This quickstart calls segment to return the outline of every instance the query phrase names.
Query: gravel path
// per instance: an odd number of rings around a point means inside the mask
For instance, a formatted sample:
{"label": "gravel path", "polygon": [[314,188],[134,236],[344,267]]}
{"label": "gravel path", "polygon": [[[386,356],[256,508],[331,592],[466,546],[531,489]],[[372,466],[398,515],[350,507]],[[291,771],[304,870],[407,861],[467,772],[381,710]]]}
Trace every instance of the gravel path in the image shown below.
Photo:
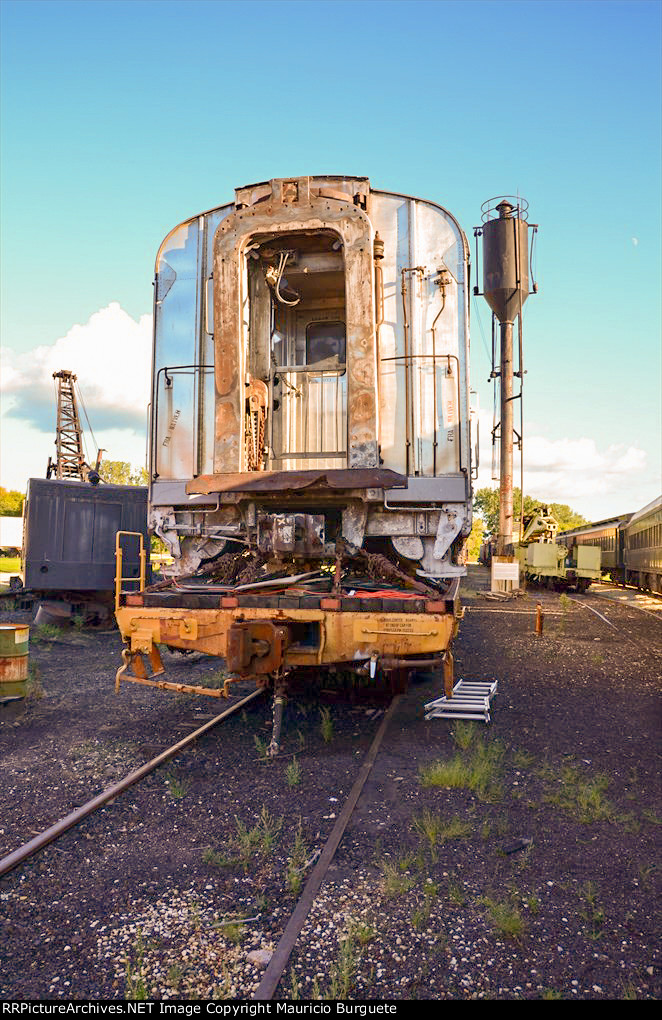
{"label": "gravel path", "polygon": [[[486,571],[474,568],[464,591],[466,612],[455,647],[457,677],[499,680],[490,726],[424,720],[422,706],[438,693],[438,680],[415,683],[404,698],[278,991],[278,998],[414,999],[614,999],[659,997],[659,701],[662,628],[658,620],[629,606],[581,596],[604,617],[546,591],[499,605],[485,598]],[[379,705],[353,706],[311,699],[287,705],[282,757],[268,764],[261,755],[270,733],[270,705],[259,700],[0,882],[0,994],[3,999],[248,998],[253,992],[347,794],[384,711]],[[117,635],[64,634],[53,642],[32,631],[30,656],[34,671],[32,698],[0,713],[0,849],[2,856],[220,711],[219,703],[125,685],[118,699],[112,688],[121,646]],[[207,657],[167,657],[170,677],[209,683],[219,664]],[[543,637],[533,633],[536,601],[546,611]]]}

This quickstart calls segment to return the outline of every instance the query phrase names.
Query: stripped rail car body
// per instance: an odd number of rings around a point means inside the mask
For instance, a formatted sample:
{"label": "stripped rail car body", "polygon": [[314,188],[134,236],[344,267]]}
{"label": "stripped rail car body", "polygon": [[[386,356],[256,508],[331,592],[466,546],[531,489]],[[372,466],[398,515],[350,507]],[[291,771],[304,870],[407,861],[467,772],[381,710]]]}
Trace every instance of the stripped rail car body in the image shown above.
{"label": "stripped rail car body", "polygon": [[469,247],[461,227],[447,210],[431,202],[376,190],[365,177],[284,178],[237,189],[233,202],[181,223],[163,242],[156,262],[149,508],[149,530],[164,541],[174,562],[163,581],[140,592],[118,590],[116,617],[126,645],[121,677],[165,686],[157,645],[200,651],[224,658],[230,680],[249,677],[283,692],[295,675],[310,682],[375,683],[386,678],[397,687],[409,668],[453,662],[449,650],[461,613],[457,592],[465,567],[464,545],[471,528],[471,445],[469,399]]}

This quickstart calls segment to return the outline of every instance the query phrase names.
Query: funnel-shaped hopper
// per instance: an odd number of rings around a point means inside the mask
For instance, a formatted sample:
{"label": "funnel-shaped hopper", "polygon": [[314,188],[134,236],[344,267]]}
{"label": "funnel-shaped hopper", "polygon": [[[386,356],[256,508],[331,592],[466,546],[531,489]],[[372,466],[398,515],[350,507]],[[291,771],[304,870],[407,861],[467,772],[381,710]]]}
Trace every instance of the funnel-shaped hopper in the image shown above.
{"label": "funnel-shaped hopper", "polygon": [[528,251],[528,223],[518,215],[517,207],[504,198],[496,207],[498,218],[488,218],[482,226],[483,246],[483,292],[485,298],[500,322],[513,322],[529,294]]}

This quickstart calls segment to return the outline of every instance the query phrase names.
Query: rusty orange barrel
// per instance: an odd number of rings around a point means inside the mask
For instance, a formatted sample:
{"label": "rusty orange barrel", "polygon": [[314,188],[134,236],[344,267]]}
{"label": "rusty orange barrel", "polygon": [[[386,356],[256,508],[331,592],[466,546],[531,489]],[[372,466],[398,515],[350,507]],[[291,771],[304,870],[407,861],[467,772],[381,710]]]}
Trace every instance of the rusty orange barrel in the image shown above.
{"label": "rusty orange barrel", "polygon": [[0,702],[25,697],[27,690],[29,627],[25,625],[6,623],[0,623]]}

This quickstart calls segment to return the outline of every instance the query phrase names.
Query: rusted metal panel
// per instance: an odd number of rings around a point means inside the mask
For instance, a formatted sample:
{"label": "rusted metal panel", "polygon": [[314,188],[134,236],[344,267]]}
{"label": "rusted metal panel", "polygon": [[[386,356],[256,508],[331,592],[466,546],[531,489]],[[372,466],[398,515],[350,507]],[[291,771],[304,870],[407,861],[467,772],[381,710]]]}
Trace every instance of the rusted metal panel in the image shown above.
{"label": "rusted metal panel", "polygon": [[258,517],[258,549],[263,553],[272,553],[278,558],[297,556],[304,556],[316,558],[324,554],[325,548],[325,515],[303,514],[305,513],[273,514],[262,513]]}
{"label": "rusted metal panel", "polygon": [[264,493],[312,488],[344,489],[349,490],[367,488],[400,489],[406,487],[407,479],[397,472],[380,468],[350,469],[334,469],[310,471],[278,471],[223,473],[198,477],[187,484],[186,489],[187,493],[209,494],[219,492],[243,492]]}
{"label": "rusted metal panel", "polygon": [[[195,611],[199,634],[195,642],[181,638],[181,622],[191,618],[191,611],[182,609],[121,607],[116,614],[123,640],[130,641],[132,633],[140,634],[135,650],[149,655],[151,644],[162,643],[179,648],[192,648],[227,659],[230,654],[236,663],[263,660],[257,673],[275,672],[281,668],[328,665],[336,663],[360,664],[375,655],[400,657],[438,654],[448,648],[457,626],[457,616],[451,611],[443,613],[425,612],[425,603],[421,603],[421,612],[357,611],[353,605],[350,611],[257,606]],[[320,642],[307,648],[297,643],[288,643],[297,626],[308,623],[319,626]],[[251,642],[266,642],[253,648]],[[249,636],[239,637],[242,629]],[[250,667],[242,666],[241,671],[246,672]]]}
{"label": "rusted metal panel", "polygon": [[244,363],[245,338],[242,312],[245,269],[243,262],[245,250],[256,237],[277,237],[299,232],[335,231],[342,242],[345,260],[345,308],[347,324],[348,423],[348,466],[365,467],[378,466],[378,411],[376,403],[377,377],[372,249],[373,236],[370,218],[356,205],[323,197],[311,191],[308,177],[288,181],[274,180],[270,197],[252,206],[240,208],[220,223],[214,243],[214,308],[216,359],[217,440],[214,469],[217,473],[242,471],[243,466],[243,399],[242,384],[247,367]]}

